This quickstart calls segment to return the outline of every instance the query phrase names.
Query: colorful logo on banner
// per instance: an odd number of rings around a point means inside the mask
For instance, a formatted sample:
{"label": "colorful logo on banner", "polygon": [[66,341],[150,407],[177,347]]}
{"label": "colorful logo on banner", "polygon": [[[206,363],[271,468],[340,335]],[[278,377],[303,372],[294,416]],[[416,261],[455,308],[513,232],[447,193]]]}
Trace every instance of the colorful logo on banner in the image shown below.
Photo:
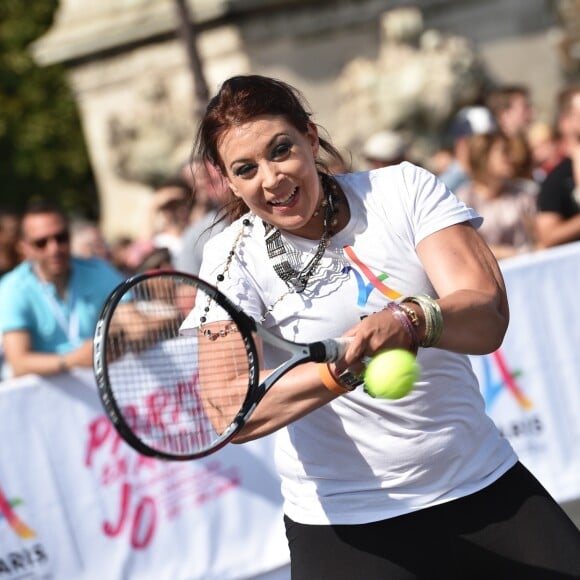
{"label": "colorful logo on banner", "polygon": [[10,527],[17,535],[23,539],[35,538],[36,534],[16,513],[14,509],[23,504],[22,500],[18,498],[8,500],[0,487],[0,522],[5,519]]}
{"label": "colorful logo on banner", "polygon": [[[346,266],[346,270],[350,270],[354,273],[358,287],[358,297],[357,302],[358,306],[365,306],[368,300],[369,296],[373,289],[376,289],[384,295],[394,301],[402,295],[382,282],[389,277],[387,273],[382,273],[377,276],[361,261],[350,246],[344,246],[345,253],[352,263],[356,265],[360,270],[360,272],[350,266]],[[369,282],[367,284],[363,278],[363,274]]]}
{"label": "colorful logo on banner", "polygon": [[[482,368],[481,387],[485,402],[488,410],[492,407],[497,398],[501,393],[508,392],[522,409],[529,410],[534,407],[530,399],[526,396],[518,384],[516,379],[522,375],[520,370],[511,371],[500,349],[488,356],[482,358]],[[492,372],[495,367],[496,373]]]}
{"label": "colorful logo on banner", "polygon": [[[544,419],[541,412],[521,388],[518,379],[524,374],[519,370],[511,370],[502,351],[498,350],[490,355],[477,357],[480,364],[478,376],[481,391],[484,398],[487,412],[497,426],[501,434],[510,440],[515,446],[517,452],[523,457],[529,458],[544,453],[546,443],[543,437],[545,430]],[[497,404],[501,394],[506,404]]]}
{"label": "colorful logo on banner", "polygon": [[[14,511],[25,503],[19,498],[13,498],[9,500],[0,486],[0,533],[5,521],[14,534],[12,542],[3,539],[0,554],[0,578],[13,579],[23,579],[38,580],[42,578],[53,578],[49,568],[50,562],[48,553],[44,545],[37,540],[32,542],[28,541],[37,537],[36,532]],[[19,541],[26,540],[25,544]]]}

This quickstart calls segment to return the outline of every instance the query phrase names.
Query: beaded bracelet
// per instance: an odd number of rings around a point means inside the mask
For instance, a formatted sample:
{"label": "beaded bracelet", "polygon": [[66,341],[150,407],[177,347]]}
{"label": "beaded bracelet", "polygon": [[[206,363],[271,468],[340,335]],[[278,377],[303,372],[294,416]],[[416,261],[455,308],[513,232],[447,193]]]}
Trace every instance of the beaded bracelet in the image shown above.
{"label": "beaded bracelet", "polygon": [[355,386],[352,387],[340,382],[331,371],[329,365],[326,363],[320,363],[316,366],[318,367],[319,376],[323,385],[331,392],[338,395],[342,395],[355,389]]}
{"label": "beaded bracelet", "polygon": [[401,324],[406,331],[411,340],[409,348],[410,351],[416,354],[418,350],[419,342],[418,335],[415,327],[402,308],[396,302],[391,302],[387,305],[387,309],[390,310],[393,315]]}
{"label": "beaded bracelet", "polygon": [[443,332],[443,318],[440,306],[434,299],[426,295],[406,297],[401,302],[409,302],[417,304],[422,309],[425,319],[425,336],[419,345],[426,348],[435,346],[439,341]]}

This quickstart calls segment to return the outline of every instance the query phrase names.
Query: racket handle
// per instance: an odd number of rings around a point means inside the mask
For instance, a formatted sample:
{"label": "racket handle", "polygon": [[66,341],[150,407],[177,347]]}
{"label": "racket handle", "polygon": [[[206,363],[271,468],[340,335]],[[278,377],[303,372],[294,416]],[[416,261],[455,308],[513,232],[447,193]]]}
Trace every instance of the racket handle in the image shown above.
{"label": "racket handle", "polygon": [[[342,358],[346,350],[353,339],[350,337],[344,337],[342,338],[323,340],[322,342],[326,351],[326,356],[322,362],[334,362]],[[372,359],[372,357],[365,356],[360,360],[366,367]]]}
{"label": "racket handle", "polygon": [[323,362],[334,362],[342,358],[353,338],[338,338],[334,339],[323,340],[322,343],[324,345],[326,353]]}

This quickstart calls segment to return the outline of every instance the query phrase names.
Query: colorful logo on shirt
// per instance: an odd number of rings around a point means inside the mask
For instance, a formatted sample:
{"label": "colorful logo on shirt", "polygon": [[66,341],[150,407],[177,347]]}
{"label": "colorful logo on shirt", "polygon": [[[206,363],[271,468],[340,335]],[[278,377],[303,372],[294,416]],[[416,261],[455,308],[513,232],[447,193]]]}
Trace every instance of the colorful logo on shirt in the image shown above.
{"label": "colorful logo on shirt", "polygon": [[0,487],[0,524],[4,518],[13,531],[19,536],[24,539],[29,539],[35,537],[36,533],[18,516],[14,510],[16,508],[23,504],[23,501],[19,498],[8,500]]}
{"label": "colorful logo on shirt", "polygon": [[346,266],[345,271],[352,271],[357,282],[358,290],[357,306],[365,306],[371,293],[375,288],[377,290],[392,300],[394,300],[402,296],[402,295],[382,282],[389,277],[387,273],[382,273],[377,276],[361,261],[350,246],[344,246],[344,252],[352,263],[357,266],[360,272],[351,266]]}
{"label": "colorful logo on shirt", "polygon": [[[516,381],[522,374],[520,370],[510,370],[502,352],[499,350],[488,356],[482,358],[482,369],[481,386],[486,405],[489,410],[499,395],[503,392],[507,391],[523,409],[529,410],[533,407],[533,403],[526,396]],[[495,367],[496,372],[493,371]]]}

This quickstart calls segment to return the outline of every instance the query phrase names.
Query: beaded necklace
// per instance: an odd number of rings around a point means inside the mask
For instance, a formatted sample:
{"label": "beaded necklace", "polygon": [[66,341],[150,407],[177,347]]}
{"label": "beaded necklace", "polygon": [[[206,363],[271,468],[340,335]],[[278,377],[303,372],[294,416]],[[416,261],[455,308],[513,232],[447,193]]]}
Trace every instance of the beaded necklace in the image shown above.
{"label": "beaded necklace", "polygon": [[[286,246],[279,229],[264,221],[266,247],[269,258],[277,275],[287,284],[288,290],[273,302],[259,321],[263,323],[267,316],[280,301],[290,294],[303,292],[319,264],[334,233],[334,228],[338,222],[338,210],[337,203],[339,199],[339,184],[330,176],[321,172],[320,176],[324,198],[320,206],[324,210],[323,223],[323,230],[315,254],[299,272],[292,267],[288,259],[288,254]],[[252,214],[249,218],[244,218],[239,232],[229,252],[222,272],[216,276],[217,283],[224,281],[239,244],[247,227],[252,227],[256,216]],[[210,309],[211,297],[204,309],[204,314],[199,318],[202,325],[207,320],[205,315]],[[314,213],[314,217],[319,216],[319,209]]]}

